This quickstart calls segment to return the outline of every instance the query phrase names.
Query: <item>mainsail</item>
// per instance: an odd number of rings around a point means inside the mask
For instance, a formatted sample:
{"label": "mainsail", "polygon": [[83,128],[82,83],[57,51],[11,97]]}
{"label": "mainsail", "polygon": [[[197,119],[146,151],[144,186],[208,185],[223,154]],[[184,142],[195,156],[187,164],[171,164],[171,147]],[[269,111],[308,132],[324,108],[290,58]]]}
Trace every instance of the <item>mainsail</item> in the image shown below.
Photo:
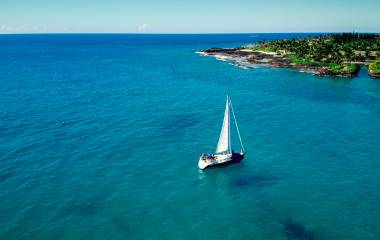
{"label": "mainsail", "polygon": [[216,153],[220,153],[228,151],[229,153],[230,147],[230,118],[229,103],[229,99],[227,95],[227,97],[226,107],[225,111],[222,129],[220,135],[218,143],[216,150]]}

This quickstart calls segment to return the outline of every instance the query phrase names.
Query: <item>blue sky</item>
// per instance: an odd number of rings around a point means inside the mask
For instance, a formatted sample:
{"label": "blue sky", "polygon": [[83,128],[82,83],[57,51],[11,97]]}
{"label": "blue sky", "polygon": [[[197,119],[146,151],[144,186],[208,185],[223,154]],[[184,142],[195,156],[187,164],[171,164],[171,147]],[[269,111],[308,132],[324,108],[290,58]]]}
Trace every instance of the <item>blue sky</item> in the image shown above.
{"label": "blue sky", "polygon": [[140,33],[228,33],[251,32],[336,32],[347,31],[370,32],[380,32],[380,0],[328,0],[316,0],[312,1],[292,0],[285,1],[277,0],[194,0],[190,1],[172,0],[61,0],[0,0],[0,33],[75,32],[85,32]]}

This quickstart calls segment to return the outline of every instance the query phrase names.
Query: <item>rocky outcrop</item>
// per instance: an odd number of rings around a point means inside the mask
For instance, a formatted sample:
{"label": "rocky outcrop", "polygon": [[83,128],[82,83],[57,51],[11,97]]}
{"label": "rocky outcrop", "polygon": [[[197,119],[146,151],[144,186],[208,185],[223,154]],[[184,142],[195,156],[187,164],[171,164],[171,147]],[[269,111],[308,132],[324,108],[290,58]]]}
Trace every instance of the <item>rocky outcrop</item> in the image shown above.
{"label": "rocky outcrop", "polygon": [[371,62],[368,67],[369,71],[368,72],[369,76],[371,76],[373,78],[380,78],[380,60],[376,60],[378,61]]}
{"label": "rocky outcrop", "polygon": [[380,78],[380,72],[373,72],[369,71],[368,74],[370,77],[375,78]]}

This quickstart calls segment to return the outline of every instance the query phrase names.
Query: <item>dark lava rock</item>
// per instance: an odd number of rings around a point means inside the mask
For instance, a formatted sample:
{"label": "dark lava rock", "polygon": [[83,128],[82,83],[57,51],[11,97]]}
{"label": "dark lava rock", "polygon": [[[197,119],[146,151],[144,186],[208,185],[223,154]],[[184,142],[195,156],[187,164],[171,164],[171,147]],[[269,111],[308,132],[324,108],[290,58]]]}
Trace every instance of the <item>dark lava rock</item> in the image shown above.
{"label": "dark lava rock", "polygon": [[380,78],[380,73],[378,73],[370,72],[369,70],[368,74],[370,77],[375,78]]}

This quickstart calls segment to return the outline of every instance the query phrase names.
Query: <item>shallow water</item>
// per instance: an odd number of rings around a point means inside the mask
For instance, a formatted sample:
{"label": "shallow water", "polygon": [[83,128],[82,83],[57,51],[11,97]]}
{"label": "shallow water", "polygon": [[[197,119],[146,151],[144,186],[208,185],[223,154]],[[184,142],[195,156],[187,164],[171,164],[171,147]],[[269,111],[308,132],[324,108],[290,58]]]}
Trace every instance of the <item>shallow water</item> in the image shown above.
{"label": "shallow water", "polygon": [[[234,35],[6,35],[0,36],[0,203],[0,239],[369,239],[380,239],[380,146],[380,81],[368,78],[364,69],[357,78],[350,79],[318,77],[288,69],[242,69],[210,57],[201,56],[194,52],[210,47],[231,47],[263,39],[296,37],[302,34],[238,34]],[[227,92],[231,95],[247,154],[243,163],[202,172],[196,168],[200,152],[212,152],[218,140]]]}

